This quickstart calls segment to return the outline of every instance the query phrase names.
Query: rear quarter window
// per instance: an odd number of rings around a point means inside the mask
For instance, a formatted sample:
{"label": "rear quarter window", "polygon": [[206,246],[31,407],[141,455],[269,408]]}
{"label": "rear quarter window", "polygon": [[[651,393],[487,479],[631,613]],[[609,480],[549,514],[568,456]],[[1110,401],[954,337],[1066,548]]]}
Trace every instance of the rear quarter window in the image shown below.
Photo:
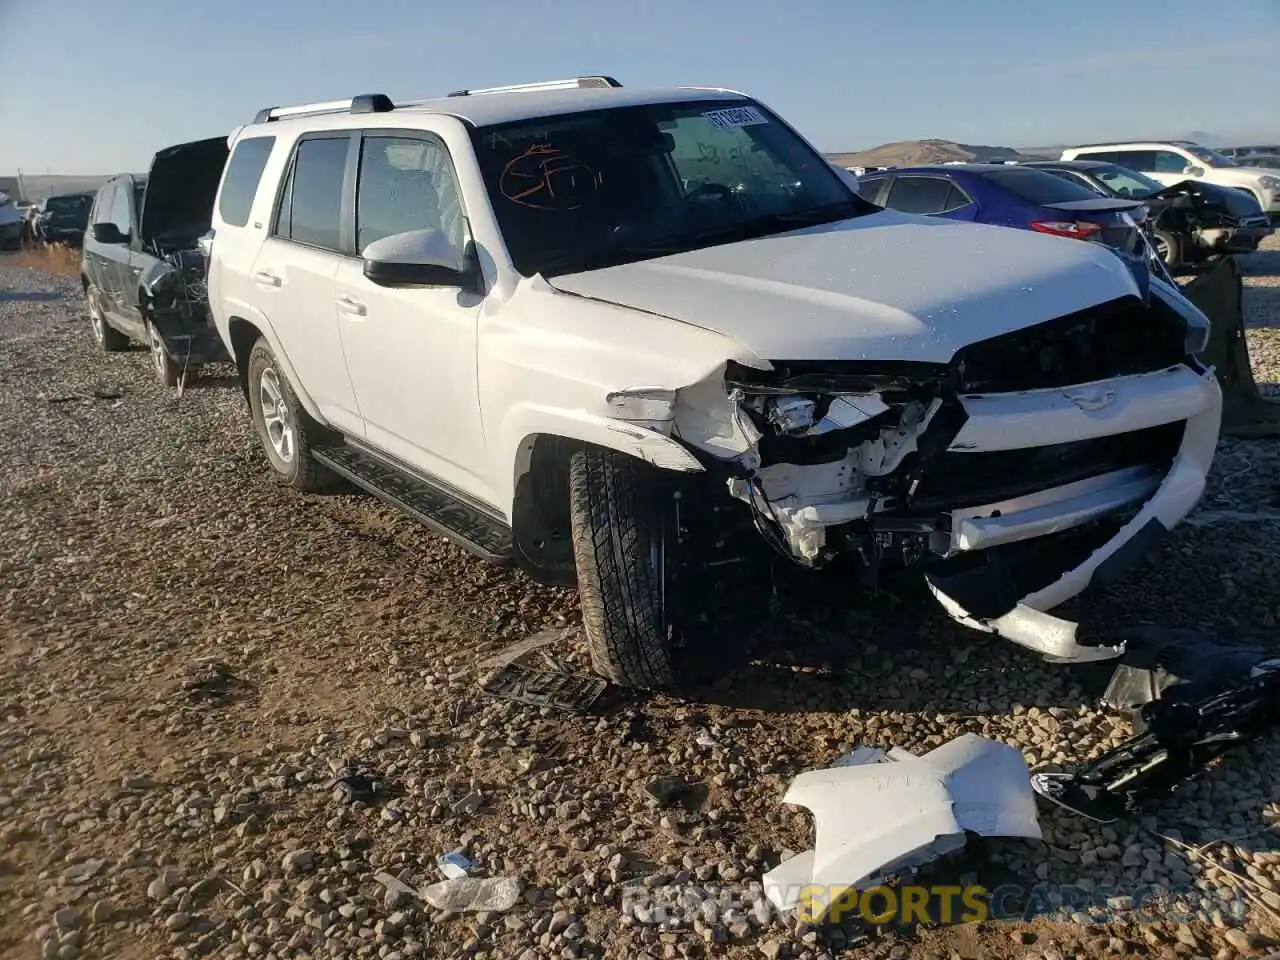
{"label": "rear quarter window", "polygon": [[982,174],[985,179],[1013,193],[1022,199],[1038,205],[1083,200],[1095,200],[1099,197],[1096,192],[1079,183],[1068,181],[1041,170],[1024,168],[995,171]]}
{"label": "rear quarter window", "polygon": [[219,216],[227,224],[233,226],[243,226],[247,224],[254,199],[267,161],[275,142],[275,136],[245,138],[237,142],[229,158],[221,189],[218,205]]}

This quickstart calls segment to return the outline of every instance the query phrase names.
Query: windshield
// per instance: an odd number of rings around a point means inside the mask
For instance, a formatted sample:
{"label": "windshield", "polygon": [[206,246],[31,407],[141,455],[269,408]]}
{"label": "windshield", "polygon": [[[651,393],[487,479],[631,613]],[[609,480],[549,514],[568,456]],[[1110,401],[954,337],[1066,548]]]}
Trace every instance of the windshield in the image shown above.
{"label": "windshield", "polygon": [[1122,197],[1141,199],[1149,196],[1165,188],[1163,184],[1140,173],[1118,165],[1108,165],[1088,171],[1112,193]]}
{"label": "windshield", "polygon": [[1212,168],[1233,167],[1239,166],[1235,161],[1217,152],[1198,145],[1184,145],[1183,149],[1190,153],[1207,166]]}
{"label": "windshield", "polygon": [[77,213],[87,211],[92,202],[92,197],[75,195],[73,196],[66,196],[50,197],[46,203],[46,210],[55,213]]}
{"label": "windshield", "polygon": [[476,128],[472,135],[483,176],[514,265],[523,276],[576,272],[843,219],[877,210],[846,186],[827,162],[763,106],[744,100],[706,100],[608,109]]}

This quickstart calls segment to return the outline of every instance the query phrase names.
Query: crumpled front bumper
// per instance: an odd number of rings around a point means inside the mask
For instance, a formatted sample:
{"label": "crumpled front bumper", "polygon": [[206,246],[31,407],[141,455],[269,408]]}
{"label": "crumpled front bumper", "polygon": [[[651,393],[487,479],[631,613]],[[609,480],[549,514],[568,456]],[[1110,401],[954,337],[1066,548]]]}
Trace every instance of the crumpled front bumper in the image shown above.
{"label": "crumpled front bumper", "polygon": [[[1019,425],[1029,432],[1052,421],[1054,441],[1073,439],[1076,433],[1086,436],[1105,434],[1124,433],[1151,425],[1153,416],[1166,423],[1186,420],[1182,441],[1167,473],[1127,522],[1081,561],[1067,553],[1069,565],[1052,582],[1021,597],[1001,614],[977,616],[946,591],[947,577],[930,575],[926,579],[931,591],[951,617],[967,626],[998,635],[1056,661],[1080,662],[1111,659],[1124,653],[1124,646],[1083,644],[1077,637],[1077,624],[1046,612],[1083,592],[1092,582],[1113,580],[1144,558],[1165,534],[1185,518],[1202,496],[1218,440],[1222,409],[1222,396],[1213,369],[1188,364],[1164,374],[1121,378],[1092,385],[1089,396],[1113,399],[1106,405],[1090,411],[1085,403],[1073,414],[1045,393],[1047,419],[1027,408],[1020,424],[1006,418],[1003,436],[1008,443]],[[971,435],[1000,436],[1000,419],[975,423],[971,417]],[[1043,520],[1044,507],[1037,507],[1036,519]]]}

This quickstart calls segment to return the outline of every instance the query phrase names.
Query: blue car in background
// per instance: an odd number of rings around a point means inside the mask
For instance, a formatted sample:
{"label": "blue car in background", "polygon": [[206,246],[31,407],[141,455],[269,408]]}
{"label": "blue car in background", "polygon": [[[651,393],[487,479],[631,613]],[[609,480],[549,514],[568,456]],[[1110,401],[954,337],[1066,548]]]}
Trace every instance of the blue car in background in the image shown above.
{"label": "blue car in background", "polygon": [[869,173],[858,178],[859,195],[879,206],[901,211],[1033,230],[1051,235],[1104,243],[1125,259],[1143,285],[1148,277],[1152,256],[1142,225],[1147,212],[1141,200],[1102,197],[1084,185],[1064,180],[1043,170],[1016,165],[970,163],[905,167]]}

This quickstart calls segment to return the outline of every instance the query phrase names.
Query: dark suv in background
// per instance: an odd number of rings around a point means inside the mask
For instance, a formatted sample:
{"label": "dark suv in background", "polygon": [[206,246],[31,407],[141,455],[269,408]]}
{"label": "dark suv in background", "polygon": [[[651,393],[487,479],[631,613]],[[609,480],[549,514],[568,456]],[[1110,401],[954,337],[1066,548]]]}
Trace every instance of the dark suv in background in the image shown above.
{"label": "dark suv in background", "polygon": [[230,360],[209,318],[204,256],[199,239],[210,230],[214,198],[228,151],[225,136],[171,147],[156,153],[147,177],[124,173],[107,180],[94,199],[83,247],[81,278],[95,337],[104,352],[126,349],[131,338],[149,347],[157,377],[170,387],[200,364]]}
{"label": "dark suv in background", "polygon": [[78,246],[82,241],[88,224],[89,214],[94,202],[94,194],[87,192],[78,192],[69,194],[50,196],[40,202],[34,224],[35,239],[47,243],[65,243]]}

